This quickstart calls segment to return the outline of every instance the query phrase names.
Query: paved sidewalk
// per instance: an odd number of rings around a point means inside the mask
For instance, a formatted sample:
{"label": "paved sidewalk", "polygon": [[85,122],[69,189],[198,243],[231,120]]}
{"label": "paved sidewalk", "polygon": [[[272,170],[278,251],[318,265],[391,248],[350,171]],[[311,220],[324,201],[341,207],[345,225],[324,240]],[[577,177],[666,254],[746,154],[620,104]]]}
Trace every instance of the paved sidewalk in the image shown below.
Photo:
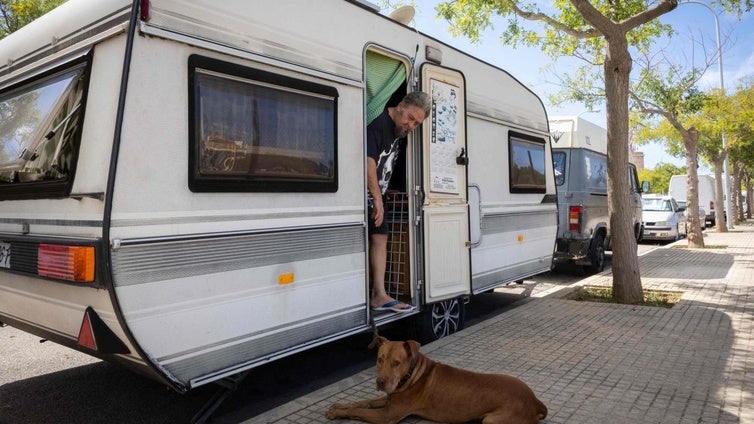
{"label": "paved sidewalk", "polygon": [[[480,372],[499,372],[517,376],[526,382],[550,410],[545,423],[754,423],[754,223],[747,221],[728,233],[704,232],[707,249],[687,249],[685,240],[656,249],[640,257],[643,288],[683,291],[682,300],[671,309],[666,308],[580,302],[562,299],[567,290],[556,288],[537,292],[522,305],[451,336],[422,347],[422,352],[437,361]],[[372,368],[251,419],[249,423],[326,423],[325,412],[332,402],[349,402],[383,395],[374,388],[375,369]],[[611,285],[610,271],[581,280],[574,285]],[[427,423],[416,417],[409,417],[403,423]]]}

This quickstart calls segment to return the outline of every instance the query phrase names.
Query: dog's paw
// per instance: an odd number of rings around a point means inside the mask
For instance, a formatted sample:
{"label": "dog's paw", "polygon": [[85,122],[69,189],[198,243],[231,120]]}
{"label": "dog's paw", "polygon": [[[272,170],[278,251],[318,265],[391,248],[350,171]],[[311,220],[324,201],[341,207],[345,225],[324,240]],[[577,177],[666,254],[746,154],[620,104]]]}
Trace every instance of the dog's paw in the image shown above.
{"label": "dog's paw", "polygon": [[350,406],[346,404],[332,404],[326,414],[327,419],[333,419],[342,418],[346,416],[345,412]]}

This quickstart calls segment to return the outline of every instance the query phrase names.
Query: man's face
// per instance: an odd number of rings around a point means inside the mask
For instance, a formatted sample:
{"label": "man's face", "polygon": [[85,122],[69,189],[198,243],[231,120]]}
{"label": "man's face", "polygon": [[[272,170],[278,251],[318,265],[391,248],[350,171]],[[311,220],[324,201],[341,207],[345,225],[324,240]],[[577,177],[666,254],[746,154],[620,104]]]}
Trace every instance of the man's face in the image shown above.
{"label": "man's face", "polygon": [[407,105],[401,101],[396,109],[397,112],[394,120],[396,136],[403,138],[422,123],[426,116],[422,108],[412,105]]}

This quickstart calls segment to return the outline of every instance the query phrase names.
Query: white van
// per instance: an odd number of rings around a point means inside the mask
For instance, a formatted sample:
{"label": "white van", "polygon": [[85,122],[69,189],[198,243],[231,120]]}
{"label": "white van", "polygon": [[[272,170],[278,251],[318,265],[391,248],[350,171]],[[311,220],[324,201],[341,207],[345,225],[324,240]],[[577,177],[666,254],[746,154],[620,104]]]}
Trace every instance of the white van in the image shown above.
{"label": "white van", "polygon": [[[709,175],[698,175],[698,191],[699,207],[706,211],[706,217],[703,225],[711,227],[715,226],[716,222],[715,213],[715,180],[713,176]],[[672,175],[669,182],[668,195],[676,199],[676,201],[681,202],[685,205],[687,204],[687,175]]]}
{"label": "white van", "polygon": [[[137,370],[185,391],[293,353],[404,318],[421,322],[431,337],[441,337],[463,326],[463,305],[470,296],[550,269],[557,225],[556,197],[546,112],[540,99],[511,75],[384,16],[366,2],[281,0],[253,2],[71,0],[0,42],[0,106],[12,114],[0,123],[0,321],[45,338]],[[411,134],[392,178],[388,283],[390,294],[417,307],[415,314],[370,311],[367,267],[365,129],[370,118],[415,88],[433,95],[434,109],[420,131]]]}

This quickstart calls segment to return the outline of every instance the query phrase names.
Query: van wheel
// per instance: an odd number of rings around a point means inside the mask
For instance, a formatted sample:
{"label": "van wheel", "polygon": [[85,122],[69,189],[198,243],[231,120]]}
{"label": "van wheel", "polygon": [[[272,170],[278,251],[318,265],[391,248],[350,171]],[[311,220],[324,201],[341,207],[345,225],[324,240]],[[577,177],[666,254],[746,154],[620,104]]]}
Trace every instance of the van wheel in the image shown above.
{"label": "van wheel", "polygon": [[598,273],[603,271],[605,266],[605,259],[604,240],[603,236],[598,234],[593,240],[591,245],[589,257],[590,261],[590,265],[584,266],[586,273]]}
{"label": "van wheel", "polygon": [[464,298],[456,298],[442,301],[429,305],[427,309],[419,315],[417,325],[418,334],[421,343],[428,343],[439,339],[454,333],[462,329],[464,325],[465,309]]}

